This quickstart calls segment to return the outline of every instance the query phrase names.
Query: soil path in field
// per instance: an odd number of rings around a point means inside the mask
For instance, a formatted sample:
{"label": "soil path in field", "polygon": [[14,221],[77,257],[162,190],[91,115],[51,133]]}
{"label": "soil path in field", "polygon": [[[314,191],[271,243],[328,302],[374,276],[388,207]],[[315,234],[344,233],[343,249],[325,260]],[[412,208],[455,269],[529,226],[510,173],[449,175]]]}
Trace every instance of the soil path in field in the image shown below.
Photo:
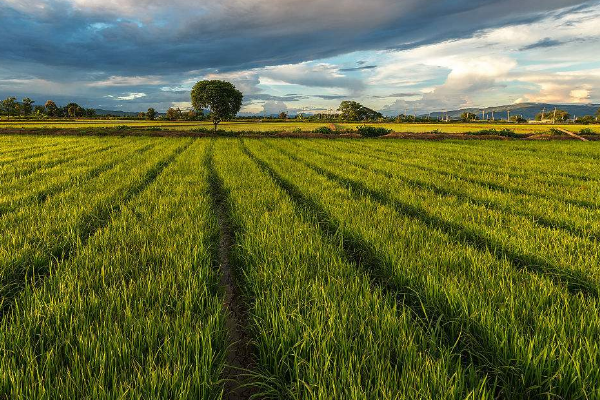
{"label": "soil path in field", "polygon": [[562,128],[556,128],[560,131],[564,133],[581,141],[583,141],[587,142],[589,140],[576,134],[572,132]]}
{"label": "soil path in field", "polygon": [[238,400],[256,398],[256,389],[248,385],[252,383],[248,374],[254,363],[254,359],[248,333],[245,328],[248,324],[248,312],[244,305],[243,297],[236,281],[231,263],[232,257],[232,250],[234,243],[234,230],[227,199],[227,194],[223,186],[222,181],[214,167],[213,150],[212,143],[207,151],[206,166],[208,171],[212,201],[219,227],[219,238],[218,258],[220,274],[220,284],[224,291],[223,301],[226,312],[225,324],[229,337],[230,343],[226,356],[226,364],[224,374],[225,381],[223,399],[228,400]]}

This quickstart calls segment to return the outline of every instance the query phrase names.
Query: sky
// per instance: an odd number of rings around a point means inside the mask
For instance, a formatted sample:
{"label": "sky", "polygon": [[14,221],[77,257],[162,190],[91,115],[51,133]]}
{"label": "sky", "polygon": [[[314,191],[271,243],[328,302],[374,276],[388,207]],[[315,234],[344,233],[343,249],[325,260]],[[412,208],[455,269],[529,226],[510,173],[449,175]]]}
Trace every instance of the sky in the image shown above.
{"label": "sky", "polygon": [[528,102],[600,104],[600,1],[555,0],[247,0],[194,1],[179,0],[0,0],[0,96],[30,97],[40,105],[50,98],[60,104],[74,101],[85,107],[138,112],[153,107],[162,112],[171,107],[190,108],[190,88],[201,79],[221,79],[233,82],[244,94],[243,114],[261,114],[335,111],[341,101],[351,99],[389,115],[420,113]]}

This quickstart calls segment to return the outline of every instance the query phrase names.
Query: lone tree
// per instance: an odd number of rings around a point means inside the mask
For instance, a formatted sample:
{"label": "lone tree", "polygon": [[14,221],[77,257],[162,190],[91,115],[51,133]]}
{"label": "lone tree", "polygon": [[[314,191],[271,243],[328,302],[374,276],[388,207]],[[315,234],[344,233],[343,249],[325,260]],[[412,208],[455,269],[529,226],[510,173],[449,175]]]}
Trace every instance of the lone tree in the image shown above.
{"label": "lone tree", "polygon": [[191,92],[191,96],[192,106],[199,111],[207,108],[211,111],[209,116],[213,123],[215,133],[217,130],[218,124],[223,120],[234,118],[242,107],[243,95],[234,85],[229,82],[217,80],[206,80],[196,83]]}
{"label": "lone tree", "polygon": [[375,120],[382,117],[382,114],[369,108],[364,106],[356,101],[342,101],[338,109],[341,114],[341,119],[348,121],[356,121]]}

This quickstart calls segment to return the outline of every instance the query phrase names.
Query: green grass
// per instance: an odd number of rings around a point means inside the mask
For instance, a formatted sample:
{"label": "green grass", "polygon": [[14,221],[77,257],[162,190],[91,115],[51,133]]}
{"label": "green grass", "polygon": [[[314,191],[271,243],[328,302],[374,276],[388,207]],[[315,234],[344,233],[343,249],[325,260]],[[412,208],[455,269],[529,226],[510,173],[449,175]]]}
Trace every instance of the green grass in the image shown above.
{"label": "green grass", "polygon": [[[585,128],[590,128],[595,134],[600,134],[600,125],[556,125],[534,124],[484,123],[420,123],[416,124],[406,123],[369,123],[368,126],[377,126],[397,132],[408,133],[430,133],[436,131],[443,133],[465,133],[493,129],[499,130],[508,129],[518,134],[548,134],[551,128],[563,128],[576,133]],[[112,120],[53,120],[41,121],[32,120],[28,121],[0,121],[0,130],[9,128],[18,129],[64,129],[81,130],[101,128],[117,128],[126,126],[131,128],[146,129],[158,128],[164,130],[192,130],[200,128],[212,130],[212,123],[208,121],[197,122],[179,121]],[[255,132],[259,133],[278,132],[311,132],[318,128],[333,125],[327,122],[299,122],[295,121],[285,122],[255,122],[236,121],[220,123],[219,129],[234,132]],[[336,123],[337,130],[343,130],[356,131],[357,127],[366,124],[358,123]]]}
{"label": "green grass", "polygon": [[[256,399],[600,399],[600,252],[600,173],[597,168],[600,151],[593,143],[563,142],[420,141],[109,137],[69,137],[5,136],[0,146],[0,229],[8,234],[0,236],[0,399],[92,398],[97,399],[228,399],[232,371],[251,387]],[[221,268],[231,267],[236,295],[228,301]],[[237,370],[228,367],[228,352],[247,350]],[[243,332],[241,339],[232,333],[232,322]]]}

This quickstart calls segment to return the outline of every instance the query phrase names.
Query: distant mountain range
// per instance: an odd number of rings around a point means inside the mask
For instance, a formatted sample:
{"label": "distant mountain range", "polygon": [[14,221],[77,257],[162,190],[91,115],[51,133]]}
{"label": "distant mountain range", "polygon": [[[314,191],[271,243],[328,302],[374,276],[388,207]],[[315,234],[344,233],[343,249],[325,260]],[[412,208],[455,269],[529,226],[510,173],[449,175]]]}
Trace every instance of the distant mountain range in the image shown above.
{"label": "distant mountain range", "polygon": [[97,115],[100,116],[109,116],[107,115],[118,117],[135,117],[140,113],[138,112],[114,111],[101,109],[100,109],[95,109]]}
{"label": "distant mountain range", "polygon": [[534,119],[536,115],[545,109],[548,113],[552,112],[555,108],[566,111],[572,116],[580,117],[586,115],[595,115],[600,107],[600,104],[561,104],[539,103],[522,103],[518,104],[483,108],[467,108],[445,112],[434,112],[430,114],[432,118],[443,117],[447,114],[451,118],[459,118],[462,113],[467,112],[473,113],[481,117],[484,110],[486,115],[490,117],[493,111],[495,119],[506,119],[509,111],[511,116],[521,115],[526,119],[530,120]]}

